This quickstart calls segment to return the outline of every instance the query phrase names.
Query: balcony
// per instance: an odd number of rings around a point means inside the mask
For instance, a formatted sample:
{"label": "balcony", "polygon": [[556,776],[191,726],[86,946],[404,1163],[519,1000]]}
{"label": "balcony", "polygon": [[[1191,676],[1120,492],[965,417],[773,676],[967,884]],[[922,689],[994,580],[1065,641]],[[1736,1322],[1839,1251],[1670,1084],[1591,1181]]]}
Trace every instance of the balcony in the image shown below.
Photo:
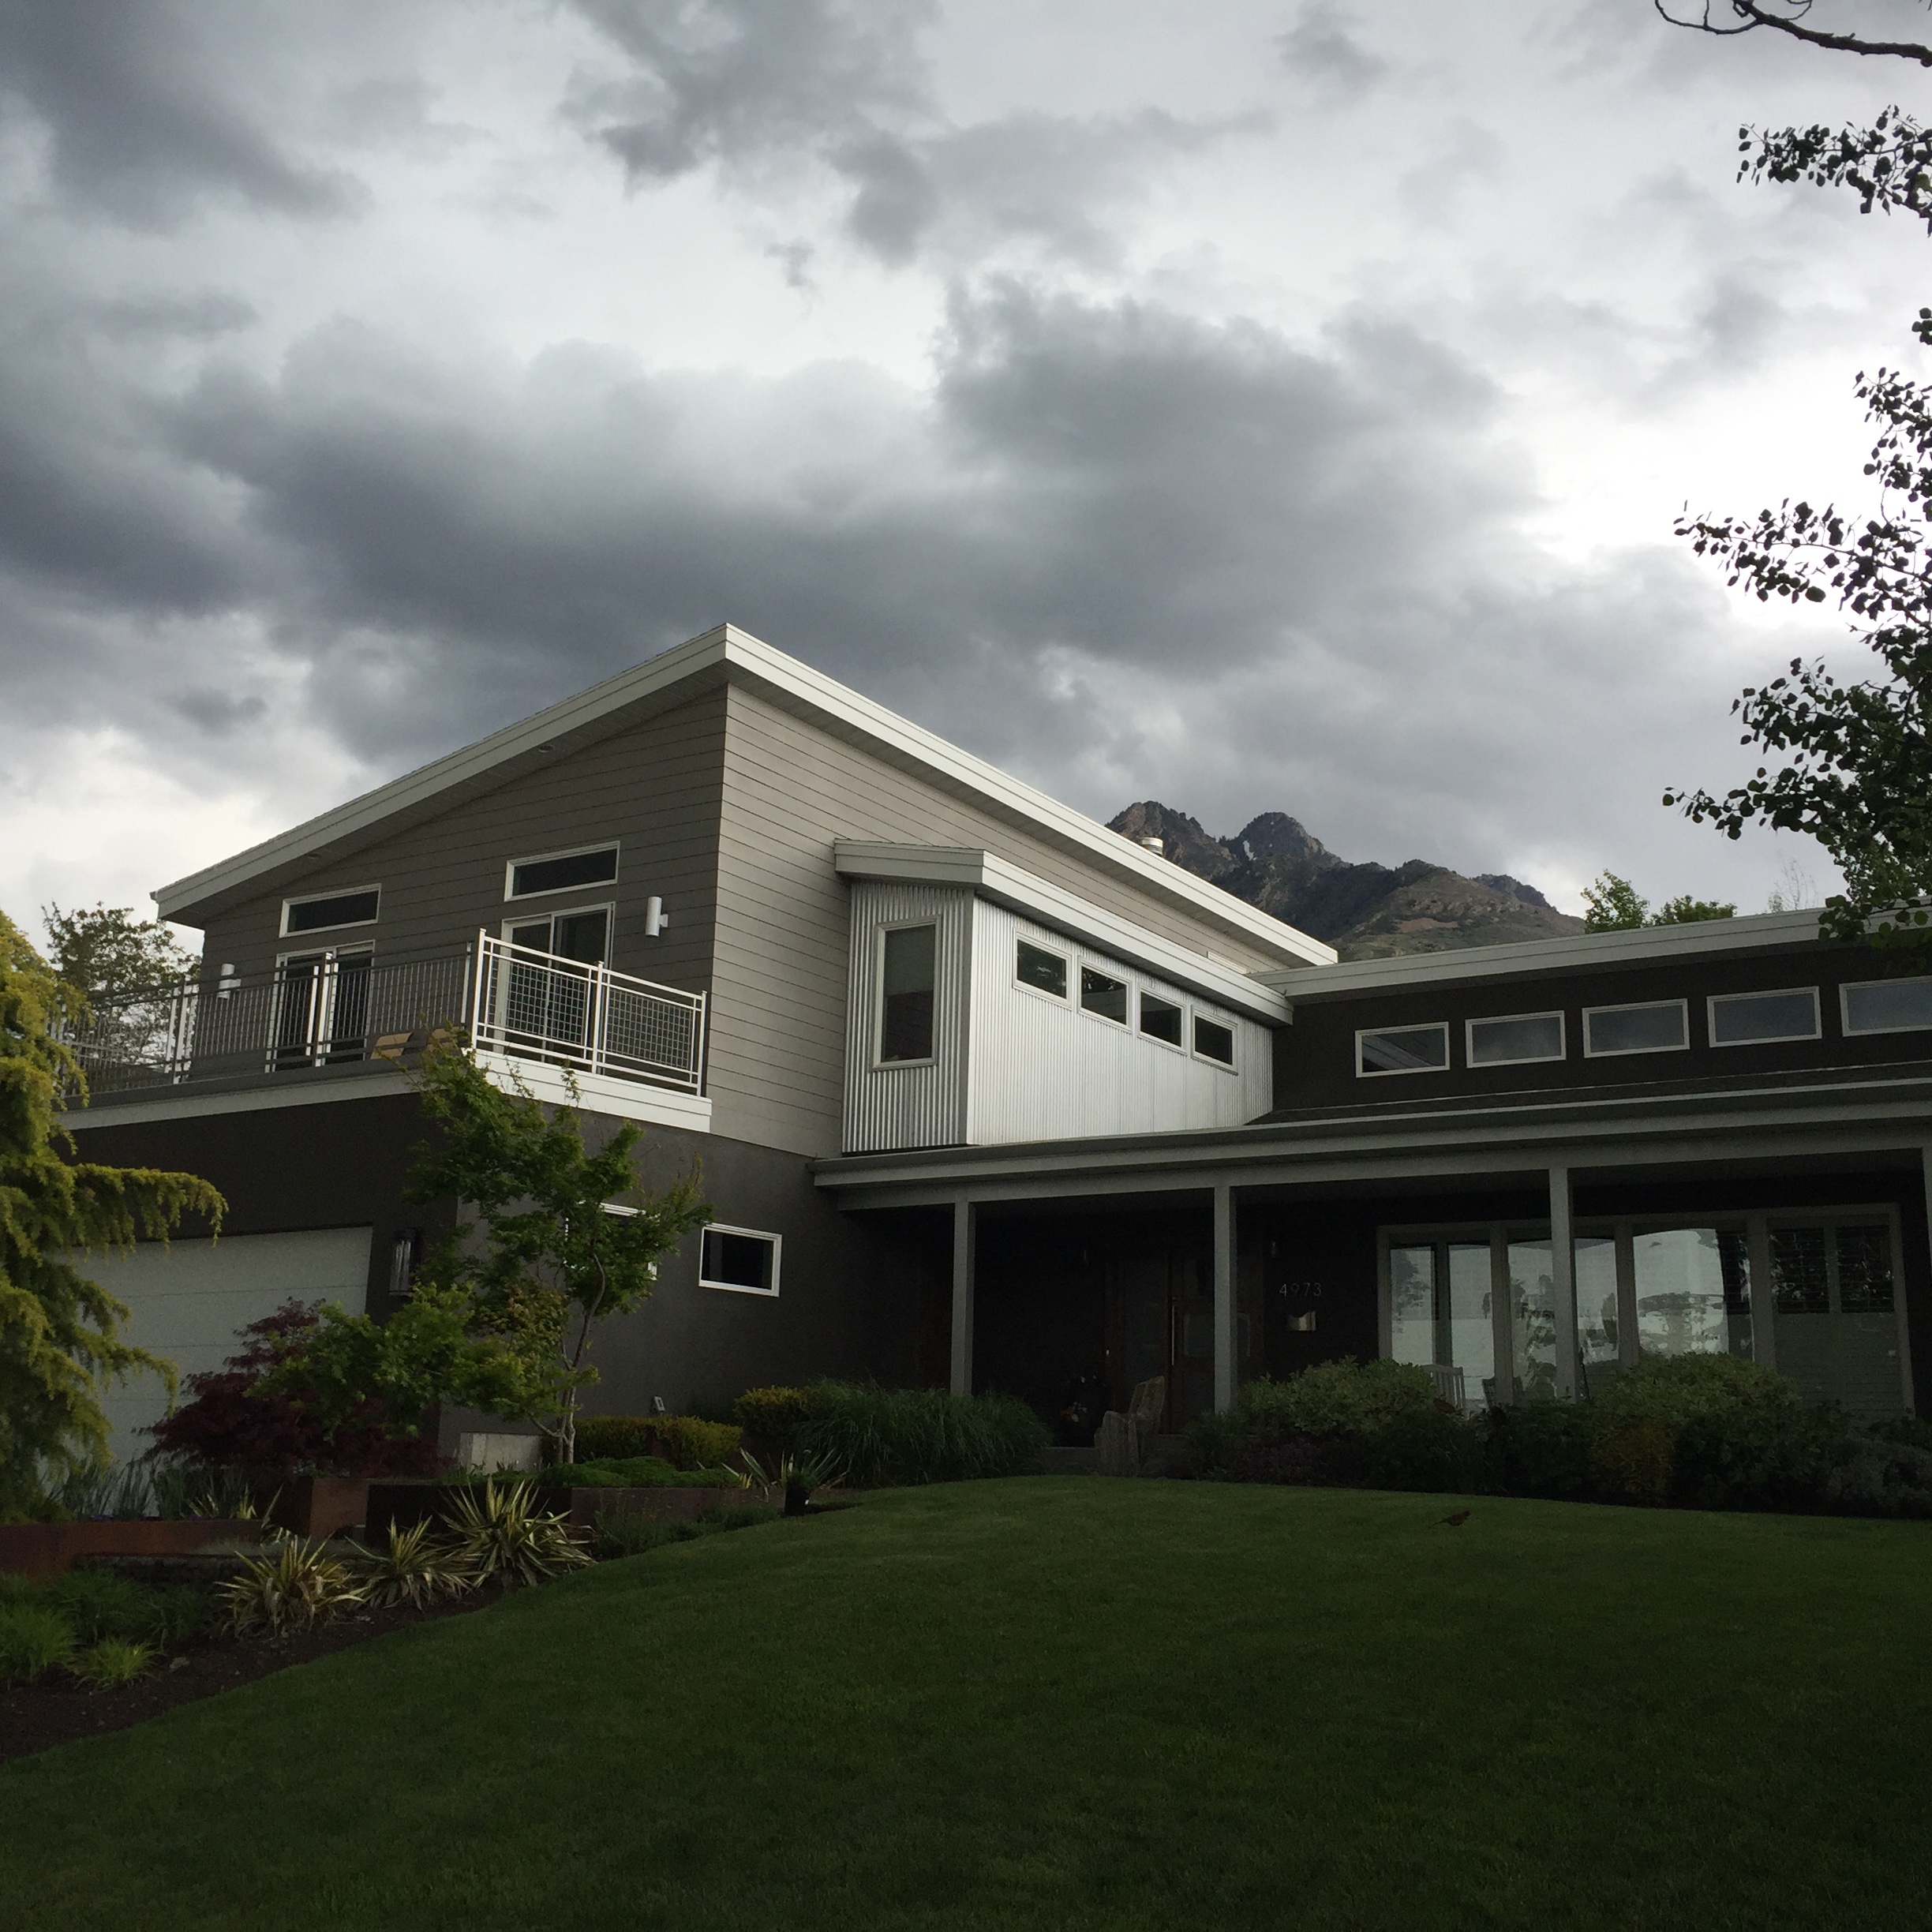
{"label": "balcony", "polygon": [[95,1002],[92,1019],[69,1035],[94,1098],[216,1081],[230,1083],[395,1059],[430,1028],[460,1026],[480,1053],[698,1095],[702,1087],[706,998],[583,962],[518,947],[482,932],[462,951],[396,961],[350,952],[290,961],[271,975],[180,982]]}

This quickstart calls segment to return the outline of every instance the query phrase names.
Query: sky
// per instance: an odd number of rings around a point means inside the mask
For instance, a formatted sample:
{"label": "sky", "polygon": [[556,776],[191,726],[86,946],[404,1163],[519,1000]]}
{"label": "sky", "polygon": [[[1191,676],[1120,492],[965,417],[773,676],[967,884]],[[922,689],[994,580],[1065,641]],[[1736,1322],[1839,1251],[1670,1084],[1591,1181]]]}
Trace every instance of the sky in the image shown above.
{"label": "sky", "polygon": [[[1932,291],[1932,239],[1838,193],[1736,182],[1739,126],[1858,119],[1932,89],[1916,67],[1672,29],[1645,0],[577,0],[575,4],[0,0],[0,905],[32,930],[44,904],[148,905],[153,889],[728,620],[1099,818],[1158,798],[1222,834],[1283,810],[1344,856],[1515,874],[1568,908],[1606,867],[1656,899],[1687,891],[1761,910],[1772,891],[1834,882],[1815,846],[1765,833],[1732,844],[1661,807],[1668,784],[1729,784],[1749,770],[1730,702],[1800,650],[1862,672],[1840,616],[1747,602],[1672,532],[1683,508],[1748,512],[1788,496],[1867,503],[1856,371],[1923,369],[1908,323]],[[1819,0],[1812,23],[1926,36],[1913,0]]]}

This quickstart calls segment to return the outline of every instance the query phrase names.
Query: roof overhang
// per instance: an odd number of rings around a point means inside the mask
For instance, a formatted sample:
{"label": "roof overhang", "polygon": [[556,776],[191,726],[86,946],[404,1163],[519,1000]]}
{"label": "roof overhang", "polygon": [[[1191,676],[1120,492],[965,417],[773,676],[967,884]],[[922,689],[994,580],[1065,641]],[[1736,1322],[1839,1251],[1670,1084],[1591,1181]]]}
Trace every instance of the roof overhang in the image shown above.
{"label": "roof overhang", "polygon": [[1493,979],[1524,979],[1672,963],[1681,960],[1769,953],[1818,942],[1819,913],[1803,910],[1601,933],[1575,934],[1510,944],[1330,964],[1288,973],[1260,968],[1255,977],[1282,990],[1296,1005],[1329,1002],[1368,994]]}
{"label": "roof overhang", "polygon": [[739,685],[949,792],[972,800],[1223,934],[1229,942],[1280,971],[1333,962],[1334,950],[733,626],[725,623],[504,729],[155,892],[161,917],[198,926],[235,904],[459,805],[580,748],[728,684]]}
{"label": "roof overhang", "polygon": [[844,878],[960,888],[997,903],[1061,934],[1178,984],[1271,1026],[1285,1024],[1291,1016],[1283,994],[1233,968],[1145,930],[982,849],[841,840],[834,845],[835,867]]}

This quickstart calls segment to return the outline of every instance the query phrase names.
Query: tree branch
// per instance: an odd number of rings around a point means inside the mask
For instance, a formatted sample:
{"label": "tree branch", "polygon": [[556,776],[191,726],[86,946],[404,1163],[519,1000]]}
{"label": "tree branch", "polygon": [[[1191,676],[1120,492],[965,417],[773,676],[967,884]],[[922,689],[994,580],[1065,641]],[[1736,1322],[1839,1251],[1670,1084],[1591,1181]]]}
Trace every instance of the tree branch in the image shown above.
{"label": "tree branch", "polygon": [[1787,15],[1767,11],[1758,0],[1728,0],[1732,13],[1740,24],[1734,26],[1717,25],[1711,20],[1712,6],[1707,1],[1700,19],[1680,19],[1668,12],[1664,0],[1653,0],[1657,13],[1671,24],[1720,37],[1732,37],[1764,27],[1824,50],[1904,58],[1932,69],[1932,47],[1908,42],[1876,42],[1861,39],[1855,35],[1829,33],[1805,26],[1802,21],[1810,10],[1810,0],[1798,0],[1796,13]]}

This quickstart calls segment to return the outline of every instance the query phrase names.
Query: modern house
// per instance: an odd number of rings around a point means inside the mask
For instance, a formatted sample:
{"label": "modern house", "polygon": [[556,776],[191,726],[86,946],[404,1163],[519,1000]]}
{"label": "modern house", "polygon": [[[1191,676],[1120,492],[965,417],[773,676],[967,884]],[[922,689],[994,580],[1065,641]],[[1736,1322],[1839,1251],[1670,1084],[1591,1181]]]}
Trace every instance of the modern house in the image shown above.
{"label": "modern house", "polygon": [[[441,1218],[401,1200],[420,1119],[405,1060],[423,1026],[459,1021],[501,1076],[560,1099],[567,1071],[593,1115],[643,1123],[649,1180],[698,1164],[717,1219],[669,1266],[650,1305],[605,1331],[593,1406],[624,1411],[724,1400],[746,1386],[829,1373],[1017,1391],[1047,1413],[1165,1375],[1172,1424],[1230,1400],[1240,1380],[1346,1353],[1425,1362],[1466,1406],[1570,1395],[1639,1351],[1727,1350],[1775,1363],[1814,1397],[1877,1416],[1912,1406],[1913,1327],[1932,1317],[1926,1179],[1932,1142],[1932,979],[1900,974],[1881,954],[1824,943],[1806,912],[1356,963],[728,626],[156,893],[162,915],[206,933],[202,977],[103,1009],[85,1043],[94,1098],[69,1118],[88,1157],[199,1171],[232,1204],[221,1242],[143,1252],[108,1277],[136,1308],[133,1336],[195,1369],[227,1353],[234,1330],[292,1294],[386,1310]],[[124,1449],[159,1398],[140,1388],[120,1398]]]}

